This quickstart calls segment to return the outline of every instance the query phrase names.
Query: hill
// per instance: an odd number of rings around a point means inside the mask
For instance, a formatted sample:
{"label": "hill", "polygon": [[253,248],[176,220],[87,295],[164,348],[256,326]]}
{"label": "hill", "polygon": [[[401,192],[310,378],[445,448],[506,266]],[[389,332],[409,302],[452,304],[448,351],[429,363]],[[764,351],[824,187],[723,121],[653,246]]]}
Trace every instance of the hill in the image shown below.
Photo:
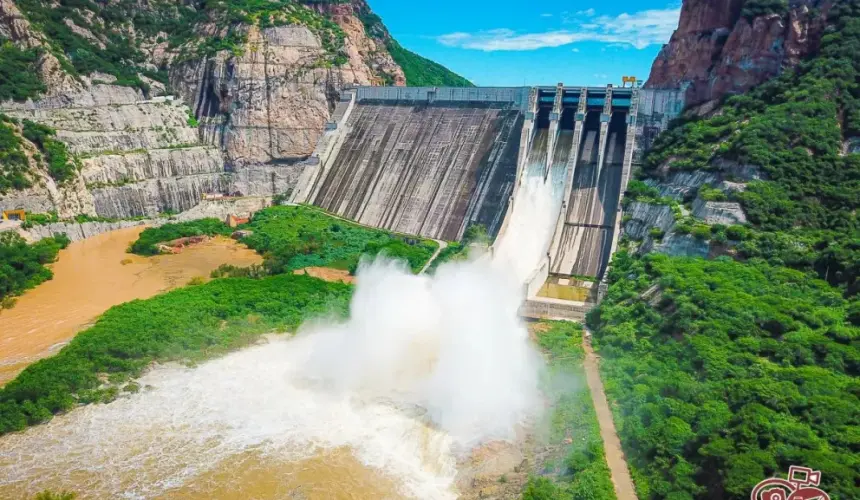
{"label": "hill", "polygon": [[[805,57],[784,66],[779,75],[761,82],[746,93],[728,92],[704,106],[695,106],[659,138],[625,196],[625,242],[613,261],[607,298],[590,316],[608,395],[615,400],[619,432],[641,499],[747,499],[755,483],[772,476],[784,477],[790,465],[803,465],[822,472],[822,487],[834,499],[854,498],[860,462],[856,453],[860,423],[860,302],[858,296],[860,160],[860,1],[774,3],[761,11],[762,2],[749,0],[735,3],[743,26],[756,26],[784,19],[813,18],[822,24],[821,35]],[[674,66],[683,43],[678,33],[659,57]],[[680,26],[694,23],[688,16],[705,3],[686,0]],[[729,61],[717,58],[709,71],[733,72]],[[688,93],[692,105],[702,104],[702,93]],[[763,41],[752,37],[750,48]],[[724,32],[727,41],[736,33]]]}
{"label": "hill", "polygon": [[[0,3],[0,110],[11,120],[29,120],[52,129],[51,146],[65,145],[70,169],[43,176],[44,151],[34,162],[0,163],[0,209],[21,208],[33,213],[57,212],[62,219],[82,214],[121,218],[187,210],[208,193],[272,196],[290,191],[334,112],[341,88],[357,85],[471,85],[468,81],[400,46],[364,0],[225,0],[184,2],[175,0],[94,2],[89,0],[14,0]],[[23,141],[25,151],[41,147]]]}

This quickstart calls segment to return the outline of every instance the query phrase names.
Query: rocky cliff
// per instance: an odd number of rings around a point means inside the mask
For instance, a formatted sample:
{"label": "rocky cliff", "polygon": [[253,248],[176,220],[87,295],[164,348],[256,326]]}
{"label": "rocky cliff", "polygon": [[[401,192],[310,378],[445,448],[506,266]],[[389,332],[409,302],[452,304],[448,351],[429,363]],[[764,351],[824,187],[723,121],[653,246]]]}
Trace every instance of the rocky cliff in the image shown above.
{"label": "rocky cliff", "polygon": [[387,83],[406,85],[405,75],[386,47],[393,40],[364,0],[340,2],[292,0],[238,1],[197,4],[170,1],[148,4],[76,2],[55,5],[37,0],[0,0],[0,42],[33,59],[42,89],[24,89],[0,104],[0,110],[13,120],[28,120],[49,126],[80,162],[80,174],[61,182],[47,175],[46,167],[30,169],[26,188],[0,190],[1,209],[22,208],[35,212],[57,211],[63,218],[80,213],[118,218],[187,210],[197,204],[205,193],[266,196],[290,192],[302,171],[301,161],[311,155],[335,106],[339,90],[345,86]]}
{"label": "rocky cliff", "polygon": [[646,86],[652,88],[676,88],[687,85],[687,105],[697,105],[719,100],[723,95],[741,93],[775,76],[785,68],[797,65],[801,59],[817,51],[827,22],[827,15],[836,0],[684,0],[678,27],[655,60]]}

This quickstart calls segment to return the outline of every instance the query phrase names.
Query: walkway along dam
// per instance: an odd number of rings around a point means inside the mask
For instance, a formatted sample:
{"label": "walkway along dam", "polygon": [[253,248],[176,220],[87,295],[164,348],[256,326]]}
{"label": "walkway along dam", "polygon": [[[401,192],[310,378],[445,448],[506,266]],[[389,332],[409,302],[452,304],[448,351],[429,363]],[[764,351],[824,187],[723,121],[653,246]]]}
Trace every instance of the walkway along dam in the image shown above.
{"label": "walkway along dam", "polygon": [[310,203],[357,222],[391,230],[451,241],[460,240],[469,224],[483,224],[492,236],[500,234],[516,200],[517,190],[526,178],[538,177],[551,184],[559,203],[556,226],[546,256],[524,285],[527,298],[521,313],[531,317],[579,319],[594,305],[620,232],[621,200],[633,168],[656,137],[683,108],[683,92],[623,87],[581,87],[560,85],[544,87],[445,88],[441,87],[359,87],[343,91],[332,117],[290,198],[293,202]]}

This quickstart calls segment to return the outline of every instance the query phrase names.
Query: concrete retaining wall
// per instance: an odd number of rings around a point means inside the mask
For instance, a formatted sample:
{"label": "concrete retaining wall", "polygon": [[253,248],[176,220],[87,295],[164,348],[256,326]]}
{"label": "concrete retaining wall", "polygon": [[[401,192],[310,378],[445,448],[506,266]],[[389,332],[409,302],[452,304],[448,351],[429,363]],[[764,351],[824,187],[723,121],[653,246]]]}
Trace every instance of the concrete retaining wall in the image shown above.
{"label": "concrete retaining wall", "polygon": [[524,317],[536,319],[565,320],[583,322],[587,313],[594,308],[596,304],[590,303],[574,302],[540,297],[534,297],[526,300],[520,308],[519,315]]}

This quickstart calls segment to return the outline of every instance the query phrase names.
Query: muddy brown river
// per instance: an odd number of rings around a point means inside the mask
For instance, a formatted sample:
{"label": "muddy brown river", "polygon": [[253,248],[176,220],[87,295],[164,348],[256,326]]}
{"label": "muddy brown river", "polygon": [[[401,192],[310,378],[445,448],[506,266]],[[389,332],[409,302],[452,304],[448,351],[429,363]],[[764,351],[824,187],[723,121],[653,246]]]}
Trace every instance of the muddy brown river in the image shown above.
{"label": "muddy brown river", "polygon": [[[360,278],[352,303],[355,312],[347,323],[311,322],[297,336],[267,335],[255,345],[192,367],[170,363],[154,366],[137,380],[141,388],[110,403],[83,406],[23,431],[0,436],[0,498],[28,498],[45,489],[75,491],[81,499],[393,499],[452,500],[456,498],[517,498],[527,473],[519,470],[527,454],[517,429],[533,425],[541,400],[536,396],[539,355],[531,349],[526,329],[516,316],[519,287],[493,279],[493,269],[485,263],[470,268],[456,267],[436,282],[383,263],[367,274],[363,292]],[[7,380],[30,363],[53,353],[112,305],[154,295],[209,273],[220,264],[246,265],[261,261],[255,253],[229,240],[211,240],[174,255],[140,258],[124,252],[142,228],[132,228],[72,244],[53,267],[56,278],[23,295],[15,307],[0,314],[0,376]],[[447,300],[455,290],[463,297],[484,297],[488,300]],[[374,309],[400,312],[382,317],[371,313]],[[456,316],[464,325],[443,322]]]}
{"label": "muddy brown river", "polygon": [[211,271],[225,263],[244,266],[262,262],[260,256],[246,247],[226,238],[218,238],[187,248],[179,254],[144,257],[126,253],[128,245],[136,240],[143,227],[134,227],[101,234],[91,238],[73,243],[59,253],[58,261],[52,265],[54,278],[25,293],[11,309],[0,310],[0,386],[9,381],[29,364],[56,352],[78,332],[86,327],[103,312],[115,305],[135,299],[146,298],[186,284],[194,277],[208,277]]}

